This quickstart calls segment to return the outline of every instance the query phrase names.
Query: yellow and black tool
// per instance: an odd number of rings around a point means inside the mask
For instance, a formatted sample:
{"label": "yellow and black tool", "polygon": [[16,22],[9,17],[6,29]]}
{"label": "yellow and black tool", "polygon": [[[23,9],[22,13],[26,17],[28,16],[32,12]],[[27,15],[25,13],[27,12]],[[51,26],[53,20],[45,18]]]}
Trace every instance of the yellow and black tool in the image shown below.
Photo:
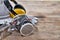
{"label": "yellow and black tool", "polygon": [[17,15],[22,16],[20,15],[25,15],[26,13],[26,11],[24,7],[16,2],[15,0],[10,0],[14,3],[15,3],[14,11],[11,5],[8,0],[5,0],[4,3],[11,13],[10,12],[10,17],[13,18],[17,17],[15,16]]}

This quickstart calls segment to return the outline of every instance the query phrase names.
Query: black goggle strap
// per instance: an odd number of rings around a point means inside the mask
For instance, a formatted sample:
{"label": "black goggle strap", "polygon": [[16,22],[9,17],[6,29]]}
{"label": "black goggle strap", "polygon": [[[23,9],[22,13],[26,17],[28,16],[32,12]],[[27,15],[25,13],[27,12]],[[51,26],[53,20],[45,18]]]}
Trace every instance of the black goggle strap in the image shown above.
{"label": "black goggle strap", "polygon": [[15,12],[12,10],[10,10],[13,15],[17,15],[16,12]]}
{"label": "black goggle strap", "polygon": [[12,7],[8,0],[5,0],[4,3],[8,9],[13,15],[17,15],[12,9]]}

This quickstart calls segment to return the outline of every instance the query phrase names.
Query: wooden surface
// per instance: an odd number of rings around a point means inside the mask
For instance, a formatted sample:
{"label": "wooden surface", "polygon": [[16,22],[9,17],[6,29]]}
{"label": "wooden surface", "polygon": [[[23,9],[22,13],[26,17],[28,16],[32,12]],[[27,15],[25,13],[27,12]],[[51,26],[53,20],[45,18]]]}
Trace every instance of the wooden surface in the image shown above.
{"label": "wooden surface", "polygon": [[24,5],[24,6],[27,10],[28,15],[39,16],[44,16],[46,18],[39,18],[38,21],[39,21],[37,25],[35,26],[38,28],[38,32],[37,32],[34,34],[30,36],[25,37],[21,37],[19,33],[15,32],[13,32],[13,34],[5,38],[4,40],[60,40],[60,2],[44,2],[36,1],[38,2],[34,1],[29,1],[21,0],[23,1],[20,0],[19,3]]}

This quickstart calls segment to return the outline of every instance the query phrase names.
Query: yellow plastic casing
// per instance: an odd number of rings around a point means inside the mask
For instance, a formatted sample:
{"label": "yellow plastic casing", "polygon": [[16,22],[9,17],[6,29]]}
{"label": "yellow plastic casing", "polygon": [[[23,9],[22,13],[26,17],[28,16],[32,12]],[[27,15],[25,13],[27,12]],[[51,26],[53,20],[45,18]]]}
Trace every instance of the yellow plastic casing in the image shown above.
{"label": "yellow plastic casing", "polygon": [[[14,8],[14,11],[17,15],[22,16],[20,15],[25,15],[26,13],[26,11],[22,9],[18,8],[16,8],[15,10]],[[10,13],[10,17],[13,18],[14,18],[16,17],[17,16],[12,13]]]}

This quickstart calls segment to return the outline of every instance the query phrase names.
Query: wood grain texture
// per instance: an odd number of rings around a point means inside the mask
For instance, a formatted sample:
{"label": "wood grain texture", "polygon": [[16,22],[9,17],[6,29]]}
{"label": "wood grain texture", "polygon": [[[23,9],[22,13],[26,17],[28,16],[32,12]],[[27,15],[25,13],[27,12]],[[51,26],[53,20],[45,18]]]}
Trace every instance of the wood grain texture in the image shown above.
{"label": "wood grain texture", "polygon": [[50,2],[44,1],[46,2],[38,1],[34,1],[30,0],[32,1],[28,0],[30,1],[26,0],[16,0],[20,2],[19,3],[23,5],[27,10],[27,14],[29,15],[36,16],[45,16],[45,18],[39,18],[38,20],[38,24],[35,26],[38,28],[38,32],[37,32],[34,34],[30,36],[25,37],[21,37],[19,33],[13,32],[13,34],[5,38],[4,40],[60,40],[60,2],[58,0],[57,2],[55,1]]}

